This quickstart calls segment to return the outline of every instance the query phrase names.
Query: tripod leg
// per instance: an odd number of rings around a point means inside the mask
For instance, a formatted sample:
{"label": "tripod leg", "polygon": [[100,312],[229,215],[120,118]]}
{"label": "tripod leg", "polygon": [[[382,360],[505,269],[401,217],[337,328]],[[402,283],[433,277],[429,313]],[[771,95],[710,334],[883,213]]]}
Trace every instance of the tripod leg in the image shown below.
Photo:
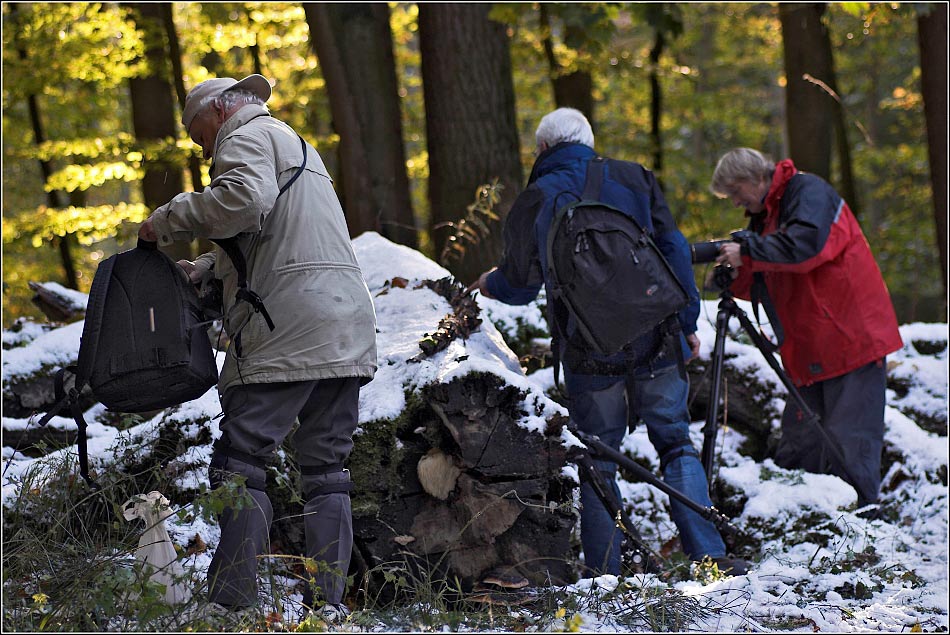
{"label": "tripod leg", "polygon": [[761,352],[766,361],[775,372],[787,390],[789,396],[802,412],[804,418],[821,436],[834,464],[849,483],[857,483],[861,481],[856,479],[839,445],[822,424],[820,418],[809,406],[793,383],[774,357],[769,351],[769,344],[758,330],[753,325],[746,314],[730,299],[729,311],[739,319],[740,324]]}
{"label": "tripod leg", "polygon": [[719,408],[722,397],[723,380],[724,348],[730,314],[721,303],[716,320],[716,335],[712,359],[712,375],[706,421],[703,429],[704,437],[701,459],[710,491],[712,487],[712,479],[715,455],[715,445],[719,422]]}
{"label": "tripod leg", "polygon": [[[660,573],[659,558],[647,545],[624,510],[614,491],[605,480],[588,453],[583,451],[577,458],[576,462],[580,472],[582,481],[589,485],[614,521],[617,528],[622,532],[621,549],[621,559],[632,569],[649,573]],[[592,568],[596,568],[603,563],[591,563]]]}

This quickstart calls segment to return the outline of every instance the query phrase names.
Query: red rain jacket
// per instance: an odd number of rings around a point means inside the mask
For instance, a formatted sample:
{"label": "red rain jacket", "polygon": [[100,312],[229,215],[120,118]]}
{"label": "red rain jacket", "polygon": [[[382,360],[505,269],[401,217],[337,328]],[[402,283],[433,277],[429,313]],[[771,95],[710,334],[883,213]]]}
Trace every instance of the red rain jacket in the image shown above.
{"label": "red rain jacket", "polygon": [[764,212],[752,217],[749,227],[753,232],[741,248],[743,264],[731,288],[737,297],[748,299],[754,272],[763,272],[766,286],[784,330],[785,339],[780,351],[786,371],[795,385],[802,386],[842,375],[876,360],[902,347],[896,316],[884,281],[865,237],[847,204],[828,183],[814,175],[797,171],[790,159],[777,163],[771,186],[766,196]]}

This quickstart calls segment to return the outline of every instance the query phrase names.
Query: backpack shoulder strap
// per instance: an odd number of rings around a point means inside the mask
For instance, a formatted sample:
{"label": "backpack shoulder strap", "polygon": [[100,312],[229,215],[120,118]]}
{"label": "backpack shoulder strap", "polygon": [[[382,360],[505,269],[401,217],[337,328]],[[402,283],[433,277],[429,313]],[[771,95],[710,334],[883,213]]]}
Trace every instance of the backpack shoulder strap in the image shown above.
{"label": "backpack shoulder strap", "polygon": [[584,189],[581,198],[584,200],[598,200],[600,196],[600,192],[603,184],[606,159],[598,156],[593,158],[588,162]]}
{"label": "backpack shoulder strap", "polygon": [[303,155],[302,163],[294,174],[280,189],[278,194],[278,198],[287,191],[287,190],[299,177],[303,172],[307,164],[307,154],[308,156],[305,140],[298,134],[301,144],[301,148]]}
{"label": "backpack shoulder strap", "polygon": [[[273,321],[266,309],[262,300],[258,294],[248,288],[247,281],[247,265],[246,260],[237,243],[237,237],[233,236],[225,239],[211,239],[211,241],[220,246],[228,256],[235,268],[238,278],[237,284],[238,288],[237,299],[248,301],[256,311],[261,313],[271,332],[275,327]],[[303,157],[301,164],[291,178],[280,188],[277,198],[284,194],[305,170],[307,163],[307,149],[305,140],[299,135]]]}
{"label": "backpack shoulder strap", "polygon": [[80,406],[78,400],[71,400],[70,405],[71,413],[77,425],[78,432],[77,439],[78,455],[79,459],[80,475],[92,490],[101,490],[101,486],[90,477],[88,461],[87,426]]}
{"label": "backpack shoulder strap", "polygon": [[[116,258],[112,257],[101,263],[91,285],[76,367],[76,390],[80,391],[89,379],[95,362],[99,341],[102,319]],[[139,239],[138,246],[149,245],[153,249],[157,248],[157,243],[148,243]]]}

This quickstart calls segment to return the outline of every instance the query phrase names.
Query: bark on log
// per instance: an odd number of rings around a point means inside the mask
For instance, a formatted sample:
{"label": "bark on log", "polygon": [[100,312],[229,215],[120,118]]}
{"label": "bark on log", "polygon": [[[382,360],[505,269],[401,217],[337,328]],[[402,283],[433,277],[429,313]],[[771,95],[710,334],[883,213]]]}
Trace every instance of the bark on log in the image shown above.
{"label": "bark on log", "polygon": [[[54,374],[56,369],[46,368],[28,376],[4,383],[2,394],[2,405],[4,416],[14,418],[27,418],[34,414],[48,412],[56,402],[54,386]],[[71,374],[67,373],[64,379],[64,389],[68,391],[74,384],[74,378]],[[87,395],[82,405],[84,409],[90,407],[95,402]]]}
{"label": "bark on log", "polygon": [[71,298],[59,293],[54,289],[40,283],[29,281],[28,286],[35,294],[31,300],[43,313],[50,320],[56,322],[72,322],[83,318],[85,314],[85,307],[80,306]]}
{"label": "bark on log", "polygon": [[14,448],[22,455],[32,457],[38,457],[59,449],[75,444],[77,436],[77,431],[35,426],[30,426],[26,428],[2,429],[3,446]]}
{"label": "bark on log", "polygon": [[[772,402],[779,382],[777,377],[764,383],[758,378],[731,365],[728,354],[724,361],[724,384],[722,390],[726,400],[720,405],[720,423],[743,434],[747,438],[740,450],[757,461],[763,460],[773,448],[776,441],[771,422],[782,413]],[[692,421],[705,421],[711,394],[711,359],[696,359],[686,367],[690,378],[689,394],[690,416]]]}
{"label": "bark on log", "polygon": [[[393,562],[405,562],[448,580],[458,579],[466,590],[496,567],[518,573],[537,583],[546,579],[567,580],[571,577],[569,536],[574,520],[570,507],[573,485],[560,474],[565,462],[565,451],[559,440],[562,422],[552,421],[543,435],[520,426],[522,396],[519,390],[490,374],[473,373],[446,384],[434,384],[422,390],[421,396],[395,431],[394,451],[375,446],[385,435],[358,436],[350,467],[357,489],[353,496],[355,538],[362,557],[370,567]],[[420,480],[419,462],[427,463],[440,455],[447,458],[438,460],[457,469],[421,469],[424,478],[456,479],[454,485],[443,500],[441,482],[426,487]]]}

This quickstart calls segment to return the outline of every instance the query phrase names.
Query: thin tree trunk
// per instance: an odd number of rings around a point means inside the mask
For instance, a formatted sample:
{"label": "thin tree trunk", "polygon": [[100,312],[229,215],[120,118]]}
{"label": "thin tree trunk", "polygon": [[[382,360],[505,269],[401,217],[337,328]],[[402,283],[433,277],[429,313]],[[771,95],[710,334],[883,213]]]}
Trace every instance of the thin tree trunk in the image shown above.
{"label": "thin tree trunk", "polygon": [[654,43],[649,55],[650,63],[650,70],[649,74],[651,90],[651,135],[653,155],[653,171],[657,173],[658,181],[662,187],[663,153],[661,127],[662,105],[662,90],[659,79],[659,63],[665,44],[665,39],[663,33],[660,29],[656,29]]}
{"label": "thin tree trunk", "polygon": [[327,86],[334,126],[340,137],[339,153],[340,165],[338,184],[351,235],[357,235],[365,231],[375,231],[396,242],[416,248],[418,242],[410,195],[403,138],[400,106],[388,6],[384,4],[361,3],[341,4],[305,3],[304,7],[313,45]]}
{"label": "thin tree trunk", "polygon": [[[78,289],[78,278],[71,251],[71,244],[73,240],[69,233],[54,241],[54,245],[58,250],[64,273],[66,287],[72,289]],[[38,100],[35,94],[31,93],[27,96],[28,108],[35,144],[39,146],[46,141]],[[47,206],[53,209],[57,209],[63,207],[59,191],[54,190],[46,193]],[[39,163],[44,184],[48,181],[53,171],[51,162],[40,158]],[[20,59],[25,61],[30,57],[25,48],[18,43],[17,52]],[[9,8],[14,21],[16,20],[18,9],[16,3],[10,3]]]}
{"label": "thin tree trunk", "polygon": [[[161,3],[163,21],[169,48],[169,55],[172,67],[172,76],[180,111],[184,110],[187,93],[184,85],[182,59],[179,41],[174,21],[172,3]],[[193,191],[200,191],[203,187],[201,176],[200,159],[193,152],[189,159],[189,170]]]}
{"label": "thin tree trunk", "polygon": [[251,55],[254,73],[264,75],[258,39],[258,34],[253,20],[251,17],[251,11],[245,6],[245,17],[247,18],[248,28],[254,35],[254,43],[248,47],[248,49]]}
{"label": "thin tree trunk", "polygon": [[[539,12],[539,20],[544,35],[543,40],[543,46],[549,66],[555,104],[557,108],[566,107],[574,108],[585,114],[593,129],[595,124],[593,113],[592,77],[589,71],[577,70],[562,74],[561,68],[555,56],[548,5],[541,2]],[[566,38],[569,32],[577,27],[567,26]]]}
{"label": "thin tree trunk", "polygon": [[921,81],[927,132],[929,162],[936,236],[944,293],[948,291],[948,255],[947,251],[948,233],[948,149],[947,145],[948,133],[948,6],[944,4],[932,4],[928,12],[918,16],[918,37],[920,53]]}
{"label": "thin tree trunk", "polygon": [[850,149],[850,144],[847,133],[847,118],[842,104],[836,104],[835,131],[836,146],[838,153],[840,178],[839,191],[842,196],[848,203],[851,210],[856,217],[860,217],[862,210],[854,180]]}
{"label": "thin tree trunk", "polygon": [[783,3],[779,5],[779,16],[781,21],[787,86],[785,90],[789,153],[798,168],[818,175],[831,182],[830,165],[832,139],[834,124],[833,100],[816,84],[805,79],[806,74],[827,83],[832,74],[830,66],[830,42],[821,18],[826,8],[824,3],[791,4]]}
{"label": "thin tree trunk", "polygon": [[426,113],[426,128],[429,158],[430,233],[437,255],[454,232],[451,226],[439,226],[444,223],[455,223],[466,215],[468,206],[474,202],[478,186],[498,179],[503,188],[496,210],[500,220],[489,222],[489,233],[481,235],[478,244],[467,246],[461,260],[444,263],[460,280],[473,281],[482,271],[498,263],[501,255],[504,216],[520,190],[522,180],[509,43],[505,26],[489,19],[490,4],[419,4],[419,22],[421,62]]}
{"label": "thin tree trunk", "polygon": [[[161,5],[166,3],[122,3],[130,9],[138,27],[145,34],[146,50],[145,54],[149,62],[150,75],[129,79],[133,125],[137,141],[151,141],[177,138],[174,106],[167,62],[168,52],[163,38],[166,28],[166,17],[170,9]],[[159,161],[150,161],[146,158],[142,186],[145,205],[153,210],[165,204],[184,189],[182,173],[178,166]],[[191,247],[189,243],[177,242],[161,249],[173,259],[191,259]]]}

